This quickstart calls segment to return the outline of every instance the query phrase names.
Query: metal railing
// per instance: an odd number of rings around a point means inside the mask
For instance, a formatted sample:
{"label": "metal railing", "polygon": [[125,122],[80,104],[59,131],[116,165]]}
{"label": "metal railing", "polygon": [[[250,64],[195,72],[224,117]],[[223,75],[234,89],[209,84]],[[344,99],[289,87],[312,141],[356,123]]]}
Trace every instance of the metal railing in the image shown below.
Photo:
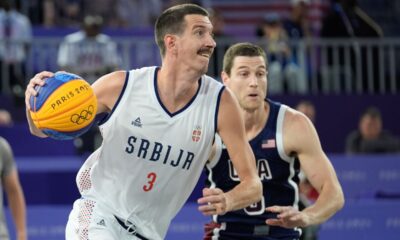
{"label": "metal railing", "polygon": [[[310,39],[302,41],[288,43],[292,53],[282,64],[283,57],[278,56],[275,60],[269,62],[269,85],[271,94],[386,94],[398,94],[400,90],[399,76],[400,70],[396,66],[400,59],[400,38],[386,38],[382,39]],[[151,65],[160,65],[160,53],[152,37],[113,37],[114,41],[117,43],[122,63],[120,69],[128,69]],[[58,71],[57,60],[58,48],[62,38],[58,37],[39,37],[33,39],[27,59],[24,63],[25,83],[36,73],[43,70]],[[218,47],[215,52],[215,57],[210,64],[209,75],[218,78],[222,65],[223,54],[227,47],[236,42],[246,40],[265,46],[267,44],[259,39],[240,39],[217,39]],[[3,94],[12,94],[9,76],[5,73],[7,69],[2,61],[1,89]],[[290,66],[290,71],[285,72],[285,68]],[[280,67],[276,62],[281,63]]]}

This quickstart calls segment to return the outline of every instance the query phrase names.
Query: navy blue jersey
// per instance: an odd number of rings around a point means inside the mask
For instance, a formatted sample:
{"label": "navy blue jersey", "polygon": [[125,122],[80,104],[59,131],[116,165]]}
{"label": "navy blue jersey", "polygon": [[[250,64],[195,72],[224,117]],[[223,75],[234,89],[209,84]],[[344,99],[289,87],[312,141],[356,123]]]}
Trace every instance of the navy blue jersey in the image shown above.
{"label": "navy blue jersey", "polygon": [[[268,100],[270,111],[268,119],[264,128],[257,136],[250,141],[251,146],[255,156],[258,173],[263,185],[263,197],[261,201],[241,210],[229,212],[221,216],[213,215],[213,222],[233,225],[239,224],[239,226],[247,225],[246,228],[250,229],[248,235],[243,235],[246,230],[240,234],[248,240],[252,235],[252,226],[265,226],[265,220],[269,218],[275,218],[277,214],[264,211],[266,207],[275,205],[288,206],[297,206],[298,202],[298,186],[299,180],[298,176],[300,165],[298,161],[293,157],[286,154],[283,149],[282,129],[284,116],[287,106]],[[220,188],[225,192],[230,190],[236,186],[239,182],[238,175],[234,169],[226,148],[221,141],[220,137],[216,136],[215,142],[217,149],[214,159],[206,166],[207,178],[207,186]],[[299,237],[299,230],[276,227],[270,227],[269,232],[264,234],[273,237],[287,237],[291,239]],[[221,237],[224,230],[220,231]]]}

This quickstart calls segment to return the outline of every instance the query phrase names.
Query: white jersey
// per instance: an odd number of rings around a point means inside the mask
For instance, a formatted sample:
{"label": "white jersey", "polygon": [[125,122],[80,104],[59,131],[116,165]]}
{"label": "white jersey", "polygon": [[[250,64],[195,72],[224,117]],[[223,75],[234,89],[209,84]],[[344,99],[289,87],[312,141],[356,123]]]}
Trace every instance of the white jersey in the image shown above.
{"label": "white jersey", "polygon": [[181,110],[175,113],[169,113],[161,102],[157,92],[157,67],[147,67],[130,71],[121,95],[111,113],[100,127],[104,139],[101,147],[89,157],[79,172],[77,178],[78,186],[83,197],[92,198],[104,205],[119,218],[127,219],[137,226],[138,232],[150,239],[163,239],[166,233],[171,220],[181,208],[193,190],[204,166],[209,156],[216,128],[218,108],[223,85],[210,77],[204,76],[199,79],[199,87],[198,91],[191,101]]}

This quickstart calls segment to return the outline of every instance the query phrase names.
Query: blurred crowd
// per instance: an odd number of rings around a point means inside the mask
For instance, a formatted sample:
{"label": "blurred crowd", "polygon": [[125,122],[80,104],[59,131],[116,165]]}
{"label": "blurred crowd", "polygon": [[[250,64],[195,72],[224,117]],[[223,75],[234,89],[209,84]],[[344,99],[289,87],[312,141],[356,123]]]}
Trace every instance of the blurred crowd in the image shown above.
{"label": "blurred crowd", "polygon": [[[85,16],[90,15],[98,15],[103,17],[104,25],[108,27],[126,28],[139,27],[144,27],[153,26],[156,18],[162,11],[168,7],[177,3],[190,1],[168,0],[83,0],[31,0],[27,1],[21,0],[12,0],[18,10],[28,16],[32,23],[32,25],[48,27],[48,28],[57,27],[79,27]],[[196,3],[202,4],[202,0]]]}
{"label": "blurred crowd", "polygon": [[[24,87],[28,78],[26,69],[29,64],[27,60],[32,46],[34,26],[50,30],[61,28],[72,29],[72,33],[65,35],[57,46],[56,63],[59,69],[74,72],[92,83],[101,75],[120,68],[124,63],[118,44],[113,37],[104,33],[106,28],[130,29],[151,28],[157,16],[167,7],[184,2],[193,2],[209,9],[217,46],[210,61],[208,74],[218,79],[221,71],[223,55],[228,46],[238,40],[227,29],[229,15],[220,8],[213,8],[213,0],[95,0],[0,0],[0,92],[11,94],[17,106],[24,107]],[[361,48],[357,41],[363,38],[372,38],[381,39],[384,35],[381,26],[361,8],[359,2],[367,0],[286,0],[286,15],[273,9],[267,11],[253,23],[254,31],[250,34],[267,52],[269,61],[268,90],[270,95],[279,94],[306,95],[314,92],[312,84],[316,82],[321,92],[331,93],[324,88],[335,89],[332,84],[350,85],[351,90],[357,87],[355,81],[359,75],[363,82],[373,82],[361,85],[362,91],[376,94],[379,90],[379,54],[376,48]],[[330,39],[349,39],[349,48],[326,48],[326,65],[322,66],[320,52],[314,50],[309,47],[301,48],[297,44],[301,41],[309,41],[319,37]],[[348,137],[346,151],[350,153],[365,152],[372,143],[363,140],[361,132]],[[93,131],[89,139],[84,139],[76,144],[82,148],[95,148],[99,142],[97,129]],[[323,14],[317,20],[312,18],[310,11],[315,11],[316,5]],[[316,64],[318,68],[316,80],[311,78],[314,74],[311,70]],[[396,143],[390,149],[398,152]],[[354,63],[361,59],[361,68]],[[85,147],[83,143],[89,143],[90,147]],[[372,81],[365,76],[372,75]]]}

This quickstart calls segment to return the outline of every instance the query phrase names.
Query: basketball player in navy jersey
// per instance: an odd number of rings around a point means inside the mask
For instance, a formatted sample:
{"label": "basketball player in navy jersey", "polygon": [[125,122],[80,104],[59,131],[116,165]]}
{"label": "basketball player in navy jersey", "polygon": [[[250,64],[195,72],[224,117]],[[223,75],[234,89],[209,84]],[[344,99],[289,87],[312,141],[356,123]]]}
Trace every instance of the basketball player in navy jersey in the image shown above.
{"label": "basketball player in navy jersey", "polygon": [[[342,207],[344,203],[344,197],[333,167],[321,147],[317,133],[311,121],[303,114],[282,104],[266,99],[267,85],[267,60],[265,52],[258,46],[248,43],[239,43],[230,47],[224,56],[222,78],[225,85],[231,89],[239,101],[245,121],[246,134],[255,155],[258,173],[263,185],[263,195],[262,200],[243,209],[226,213],[225,215],[213,214],[213,221],[205,226],[205,239],[220,239],[224,240],[243,239],[250,240],[299,239],[301,232],[299,228],[324,222]],[[206,167],[208,174],[208,184],[210,188],[217,188],[227,192],[241,182],[223,140],[217,135],[212,156]],[[299,199],[298,185],[299,181],[298,175],[300,166],[320,195],[314,204],[300,212],[297,206]]]}
{"label": "basketball player in navy jersey", "polygon": [[[92,85],[98,101],[98,113],[105,112],[109,114],[100,124],[103,140],[102,146],[90,156],[83,165],[77,175],[77,182],[82,198],[76,201],[69,217],[66,232],[66,239],[88,239],[105,240],[146,239],[159,240],[165,237],[170,222],[188,198],[196,184],[204,166],[210,155],[213,141],[216,131],[222,137],[230,153],[241,182],[234,188],[226,192],[216,188],[204,190],[203,197],[198,200],[200,205],[199,209],[207,215],[224,213],[245,207],[261,199],[262,187],[256,172],[254,156],[246,138],[240,109],[233,94],[220,83],[205,75],[211,55],[216,44],[212,36],[212,26],[206,10],[194,4],[184,4],[175,6],[164,11],[157,20],[155,27],[155,34],[162,58],[162,67],[146,67],[125,72],[119,71],[103,76]],[[26,91],[26,104],[29,111],[29,97],[37,94],[33,86],[44,84],[44,78],[53,76],[48,72],[41,72],[31,79]],[[28,112],[27,116],[31,132],[40,137],[46,136],[33,125]]]}

